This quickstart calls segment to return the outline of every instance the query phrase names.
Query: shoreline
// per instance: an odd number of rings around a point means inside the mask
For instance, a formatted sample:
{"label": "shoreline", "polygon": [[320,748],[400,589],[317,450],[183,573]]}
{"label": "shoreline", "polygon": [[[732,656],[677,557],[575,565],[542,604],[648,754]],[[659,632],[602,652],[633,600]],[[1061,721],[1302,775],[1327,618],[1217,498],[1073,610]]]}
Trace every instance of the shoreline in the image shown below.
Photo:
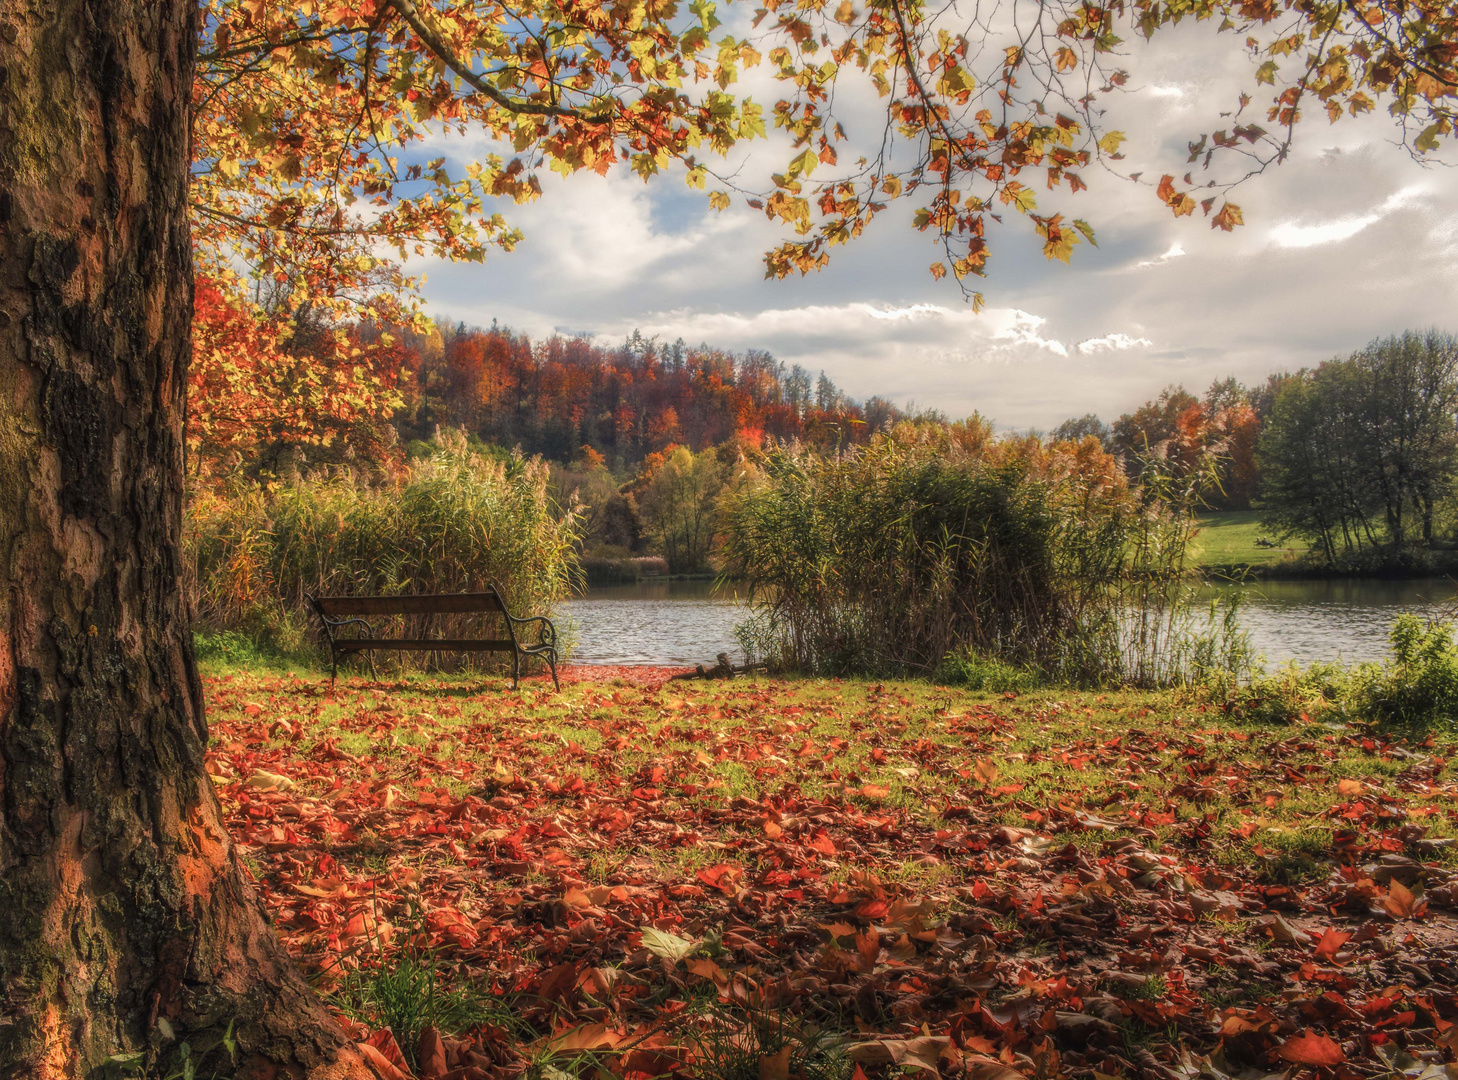
{"label": "shoreline", "polygon": [[1458,577],[1458,560],[1427,567],[1386,567],[1356,570],[1301,565],[1244,563],[1212,564],[1197,565],[1191,568],[1193,572],[1208,580],[1234,584],[1256,581],[1309,581],[1378,580],[1391,581],[1414,580],[1439,577]]}

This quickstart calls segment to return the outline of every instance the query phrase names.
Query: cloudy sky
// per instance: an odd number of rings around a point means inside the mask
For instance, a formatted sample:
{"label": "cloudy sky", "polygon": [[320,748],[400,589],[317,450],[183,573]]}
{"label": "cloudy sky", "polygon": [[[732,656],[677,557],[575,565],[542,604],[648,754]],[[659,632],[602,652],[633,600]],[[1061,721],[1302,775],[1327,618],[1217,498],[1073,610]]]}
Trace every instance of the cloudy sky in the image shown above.
{"label": "cloudy sky", "polygon": [[[941,249],[908,226],[909,212],[883,215],[860,241],[834,251],[830,268],[807,278],[765,282],[761,255],[787,235],[740,201],[722,215],[671,176],[647,185],[624,169],[605,177],[543,175],[544,197],[530,206],[501,209],[527,236],[517,250],[480,265],[421,264],[432,314],[473,324],[501,323],[531,334],[590,333],[614,345],[632,331],[736,350],[756,348],[827,374],[855,398],[879,395],[960,416],[979,411],[1005,428],[1046,427],[1093,410],[1109,420],[1175,382],[1197,390],[1226,375],[1257,382],[1273,371],[1312,364],[1402,329],[1435,326],[1458,333],[1458,173],[1412,162],[1385,114],[1331,125],[1313,109],[1290,160],[1237,190],[1247,226],[1227,235],[1199,217],[1174,220],[1149,188],[1089,169],[1090,190],[1059,204],[1097,227],[1100,247],[1078,246],[1071,266],[1045,260],[1017,214],[991,230],[985,311],[974,315],[950,277],[938,283],[926,271]],[[1186,141],[1214,128],[1253,69],[1235,40],[1196,26],[1130,51],[1131,91],[1112,106],[1109,126],[1128,132],[1126,168],[1154,177],[1186,170]],[[487,149],[485,142],[454,137],[432,147],[460,164]],[[747,170],[782,165],[779,149],[761,141]]]}

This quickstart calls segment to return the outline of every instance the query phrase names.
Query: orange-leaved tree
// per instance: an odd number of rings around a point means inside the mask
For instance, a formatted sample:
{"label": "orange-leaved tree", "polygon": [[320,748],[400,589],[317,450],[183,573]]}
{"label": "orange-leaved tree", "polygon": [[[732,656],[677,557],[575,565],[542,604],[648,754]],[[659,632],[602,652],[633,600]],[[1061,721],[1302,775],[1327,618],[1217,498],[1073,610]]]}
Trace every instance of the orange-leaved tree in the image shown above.
{"label": "orange-leaved tree", "polygon": [[282,456],[305,447],[327,450],[339,443],[349,453],[359,444],[380,441],[380,424],[403,401],[397,388],[404,352],[394,337],[385,333],[363,341],[356,328],[330,325],[309,326],[308,305],[281,320],[248,301],[232,278],[198,274],[194,290],[193,355],[189,373],[187,445],[194,474],[264,460],[276,472]]}

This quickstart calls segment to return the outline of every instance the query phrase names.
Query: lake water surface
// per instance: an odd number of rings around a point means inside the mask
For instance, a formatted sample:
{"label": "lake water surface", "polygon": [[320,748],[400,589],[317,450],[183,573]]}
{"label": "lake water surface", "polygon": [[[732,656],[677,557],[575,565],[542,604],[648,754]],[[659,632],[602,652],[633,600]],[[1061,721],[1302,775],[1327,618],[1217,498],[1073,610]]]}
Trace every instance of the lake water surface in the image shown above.
{"label": "lake water surface", "polygon": [[[1387,632],[1394,618],[1406,610],[1430,617],[1454,606],[1458,590],[1447,578],[1409,580],[1275,581],[1205,590],[1206,597],[1237,589],[1242,595],[1241,623],[1250,634],[1256,650],[1272,665],[1293,659],[1303,664],[1319,661],[1356,661],[1380,659],[1387,654]],[[576,641],[572,659],[579,663],[681,665],[712,662],[718,652],[728,652],[736,661],[743,660],[733,631],[747,611],[735,593],[699,580],[653,582],[597,588],[558,607],[558,617],[571,622]]]}
{"label": "lake water surface", "polygon": [[556,617],[574,637],[573,663],[672,665],[713,664],[718,652],[727,652],[738,663],[744,658],[734,636],[734,625],[746,618],[746,609],[731,590],[719,590],[709,581],[646,581],[638,584],[595,587],[582,597],[560,604]]}

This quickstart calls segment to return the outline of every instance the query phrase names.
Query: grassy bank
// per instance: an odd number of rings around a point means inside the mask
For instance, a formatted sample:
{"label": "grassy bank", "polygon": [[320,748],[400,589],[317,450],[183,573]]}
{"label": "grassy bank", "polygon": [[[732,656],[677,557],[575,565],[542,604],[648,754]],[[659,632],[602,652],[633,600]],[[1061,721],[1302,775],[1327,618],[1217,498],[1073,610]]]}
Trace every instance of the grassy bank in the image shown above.
{"label": "grassy bank", "polygon": [[1270,531],[1260,526],[1258,511],[1246,510],[1202,514],[1199,518],[1199,530],[1191,544],[1190,554],[1193,564],[1199,567],[1219,567],[1246,566],[1268,570],[1283,562],[1291,562],[1306,554],[1309,546],[1297,540],[1285,540],[1279,547],[1257,546],[1256,539],[1269,539]]}
{"label": "grassy bank", "polygon": [[1276,547],[1258,546],[1256,540],[1270,538],[1270,531],[1260,526],[1258,511],[1228,511],[1199,515],[1199,529],[1189,547],[1190,564],[1202,572],[1219,576],[1277,579],[1408,578],[1447,576],[1458,572],[1458,550],[1406,549],[1399,558],[1368,548],[1363,555],[1345,558],[1335,566],[1326,566],[1319,560],[1305,561],[1311,547],[1299,539],[1289,538]]}
{"label": "grassy bank", "polygon": [[[364,1033],[389,1026],[412,1063],[436,1044],[418,1038],[430,1003],[446,1032],[445,1063],[475,1055],[509,1074],[546,1071],[763,1078],[787,1055],[807,1078],[848,1080],[854,1063],[874,1078],[903,1070],[1011,1076],[1193,1076],[1214,1055],[1222,1075],[1274,1071],[1334,1053],[1360,1073],[1391,1072],[1390,1055],[1434,1053],[1434,1024],[1458,1019],[1453,992],[1458,816],[1452,738],[1379,734],[1360,722],[1260,726],[1167,692],[978,694],[917,683],[809,680],[650,685],[530,682],[514,694],[499,680],[342,681],[334,694],[313,674],[206,668],[213,745],[207,759],[240,851],[291,950]],[[388,991],[425,964],[430,973],[413,1012]]]}

